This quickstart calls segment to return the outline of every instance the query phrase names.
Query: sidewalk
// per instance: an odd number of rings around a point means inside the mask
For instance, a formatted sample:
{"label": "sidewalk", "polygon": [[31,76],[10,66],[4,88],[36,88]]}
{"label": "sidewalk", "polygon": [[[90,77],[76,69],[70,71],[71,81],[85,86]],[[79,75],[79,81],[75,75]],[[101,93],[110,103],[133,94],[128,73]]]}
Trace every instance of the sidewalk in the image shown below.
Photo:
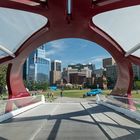
{"label": "sidewalk", "polygon": [[52,101],[54,103],[75,103],[88,102],[93,102],[91,103],[95,102],[96,98],[95,100],[95,97],[81,98],[77,98],[63,97],[55,97],[57,98]]}
{"label": "sidewalk", "polygon": [[102,131],[104,131],[104,132],[109,139],[120,140],[139,140],[140,138],[140,125],[134,122],[123,115],[120,114],[102,105],[92,104],[84,102],[83,101],[82,105],[88,112],[94,121],[96,121],[96,122]]}

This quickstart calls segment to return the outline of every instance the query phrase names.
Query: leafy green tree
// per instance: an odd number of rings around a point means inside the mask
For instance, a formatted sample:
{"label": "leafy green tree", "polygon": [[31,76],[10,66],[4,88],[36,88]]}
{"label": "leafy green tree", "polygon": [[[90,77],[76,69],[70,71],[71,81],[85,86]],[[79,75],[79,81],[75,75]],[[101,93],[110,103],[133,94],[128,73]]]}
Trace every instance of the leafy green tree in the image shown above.
{"label": "leafy green tree", "polygon": [[113,89],[114,84],[115,84],[113,80],[112,81],[111,77],[107,77],[107,86],[109,89]]}
{"label": "leafy green tree", "polygon": [[49,87],[49,83],[47,82],[40,82],[28,81],[24,81],[25,86],[31,91],[43,90],[46,91]]}
{"label": "leafy green tree", "polygon": [[6,84],[6,80],[7,66],[6,65],[2,65],[1,67],[0,65],[0,94],[2,94],[5,90]]}
{"label": "leafy green tree", "polygon": [[135,81],[136,87],[134,88],[140,89],[140,81],[136,80],[138,81]]}
{"label": "leafy green tree", "polygon": [[137,76],[135,76],[133,80],[133,89],[137,90],[136,91],[137,93],[139,88],[140,90],[140,82]]}

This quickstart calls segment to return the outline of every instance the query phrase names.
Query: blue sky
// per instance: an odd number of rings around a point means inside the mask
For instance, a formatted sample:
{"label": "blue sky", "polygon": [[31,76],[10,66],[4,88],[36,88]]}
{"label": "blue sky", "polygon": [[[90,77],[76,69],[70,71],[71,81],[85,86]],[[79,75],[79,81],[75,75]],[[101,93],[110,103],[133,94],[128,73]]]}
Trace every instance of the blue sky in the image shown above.
{"label": "blue sky", "polygon": [[57,59],[62,61],[62,65],[63,67],[67,67],[68,64],[73,64],[82,63],[86,64],[87,63],[92,63],[96,65],[96,68],[98,68],[102,67],[102,59],[105,58],[111,57],[109,53],[104,49],[95,43],[91,42],[86,40],[73,38],[68,38],[70,39],[62,39],[53,41],[46,44],[46,53],[47,57],[51,59],[52,60]]}

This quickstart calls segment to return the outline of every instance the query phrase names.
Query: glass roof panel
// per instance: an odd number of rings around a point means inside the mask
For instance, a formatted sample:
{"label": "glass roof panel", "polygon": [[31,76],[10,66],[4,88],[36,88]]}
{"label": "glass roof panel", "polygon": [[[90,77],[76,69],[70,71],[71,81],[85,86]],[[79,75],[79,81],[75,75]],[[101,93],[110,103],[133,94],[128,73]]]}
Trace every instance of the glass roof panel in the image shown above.
{"label": "glass roof panel", "polygon": [[[47,18],[40,15],[29,12],[18,10],[13,9],[5,8],[0,7],[0,45],[5,47],[10,51],[14,53],[22,44],[25,41],[34,33],[44,26],[48,21],[48,19]],[[0,57],[4,57],[4,54],[7,54],[5,53],[0,53]]]}
{"label": "glass roof panel", "polygon": [[4,56],[8,56],[8,54],[0,50],[0,58],[2,58]]}
{"label": "glass roof panel", "polygon": [[132,55],[139,57],[140,57],[140,49],[131,54]]}
{"label": "glass roof panel", "polygon": [[[96,26],[97,26],[107,33],[108,34],[117,41],[126,52],[128,51],[140,42],[140,5],[136,6],[133,6],[125,8],[123,8],[106,12],[99,14],[92,18],[92,20]],[[137,50],[133,55],[140,57],[140,51]]]}

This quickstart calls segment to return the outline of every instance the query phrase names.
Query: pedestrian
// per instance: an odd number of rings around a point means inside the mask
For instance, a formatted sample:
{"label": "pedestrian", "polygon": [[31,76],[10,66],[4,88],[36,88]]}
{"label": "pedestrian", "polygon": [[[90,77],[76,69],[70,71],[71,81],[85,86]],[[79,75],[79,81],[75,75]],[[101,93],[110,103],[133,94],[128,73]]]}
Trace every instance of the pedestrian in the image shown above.
{"label": "pedestrian", "polygon": [[47,95],[48,99],[50,97],[50,93],[48,91]]}
{"label": "pedestrian", "polygon": [[63,90],[61,90],[60,95],[62,98],[63,96]]}
{"label": "pedestrian", "polygon": [[54,97],[54,93],[52,91],[51,93],[51,97],[53,98]]}

